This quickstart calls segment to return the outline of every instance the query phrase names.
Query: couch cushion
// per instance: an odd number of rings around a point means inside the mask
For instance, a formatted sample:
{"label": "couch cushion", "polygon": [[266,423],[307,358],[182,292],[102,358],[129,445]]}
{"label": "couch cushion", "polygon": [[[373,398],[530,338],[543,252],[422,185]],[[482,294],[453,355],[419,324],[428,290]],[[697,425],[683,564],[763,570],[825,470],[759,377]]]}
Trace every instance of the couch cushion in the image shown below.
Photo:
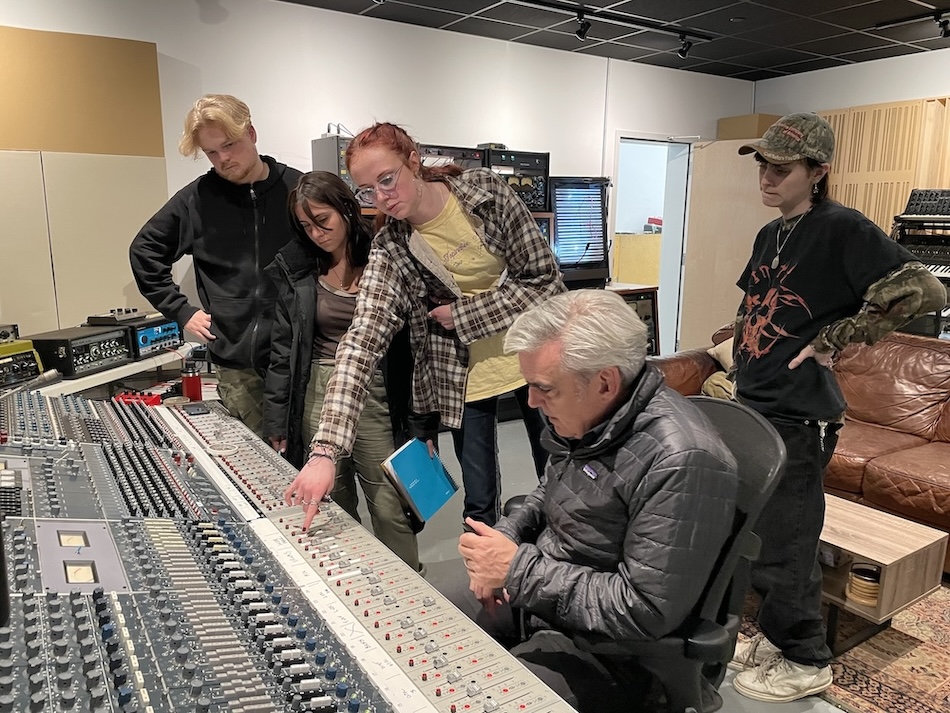
{"label": "couch cushion", "polygon": [[844,351],[835,368],[836,376],[848,406],[848,415],[855,420],[878,425],[933,440],[941,413],[950,396],[950,341],[893,332],[872,346],[853,345]]}
{"label": "couch cushion", "polygon": [[660,369],[667,384],[672,388],[684,395],[695,395],[700,393],[704,381],[712,374],[719,369],[719,364],[703,348],[678,352],[668,356],[648,357],[647,361]]}
{"label": "couch cushion", "polygon": [[887,454],[927,444],[927,440],[917,436],[847,419],[839,434],[838,442],[831,460],[824,474],[824,483],[826,487],[860,494],[864,486],[865,468],[869,461]]}
{"label": "couch cushion", "polygon": [[950,529],[950,443],[935,442],[914,448],[885,455],[871,461],[866,467],[863,492],[865,501],[878,507],[907,516],[915,520],[944,529]]}

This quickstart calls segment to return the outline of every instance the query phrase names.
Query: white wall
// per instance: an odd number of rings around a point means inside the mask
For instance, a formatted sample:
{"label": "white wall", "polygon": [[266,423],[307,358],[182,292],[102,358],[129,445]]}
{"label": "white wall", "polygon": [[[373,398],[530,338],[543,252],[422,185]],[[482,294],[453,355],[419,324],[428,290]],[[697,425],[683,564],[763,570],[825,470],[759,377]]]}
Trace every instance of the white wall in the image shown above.
{"label": "white wall", "polygon": [[751,111],[752,83],[633,64],[384,21],[269,0],[4,0],[0,5],[0,24],[35,29],[100,35],[155,42],[158,48],[169,194],[205,170],[208,163],[178,157],[177,142],[184,115],[197,97],[206,92],[232,92],[250,105],[262,150],[304,170],[310,169],[310,140],[325,131],[328,123],[341,123],[354,132],[377,119],[400,122],[421,142],[465,145],[497,140],[519,150],[550,151],[555,175],[610,175],[613,170],[616,132],[621,128],[642,135],[714,135],[716,118]]}
{"label": "white wall", "polygon": [[762,81],[755,84],[755,112],[784,115],[796,111],[819,111],[922,98],[950,96],[950,48],[911,55],[878,60]]}
{"label": "white wall", "polygon": [[664,213],[665,183],[669,150],[668,144],[625,141],[621,145],[614,193],[616,197],[615,214],[615,233],[641,233],[649,217],[658,217],[662,219]]}

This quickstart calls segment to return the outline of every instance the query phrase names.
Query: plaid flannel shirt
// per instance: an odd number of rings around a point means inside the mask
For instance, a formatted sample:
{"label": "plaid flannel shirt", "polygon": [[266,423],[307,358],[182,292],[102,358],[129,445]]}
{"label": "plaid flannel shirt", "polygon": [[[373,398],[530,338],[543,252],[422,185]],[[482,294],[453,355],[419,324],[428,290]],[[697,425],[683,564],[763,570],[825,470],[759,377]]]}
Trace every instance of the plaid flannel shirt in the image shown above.
{"label": "plaid flannel shirt", "polygon": [[[338,348],[334,373],[328,385],[320,425],[310,444],[325,444],[344,453],[350,453],[372,374],[396,332],[408,321],[413,358],[412,385],[412,411],[417,414],[439,413],[442,423],[453,429],[461,426],[469,355],[468,344],[507,329],[518,314],[565,289],[553,252],[524,203],[500,177],[486,169],[474,169],[446,181],[489,252],[504,259],[505,269],[497,287],[471,297],[462,297],[454,280],[422,238],[406,221],[389,220],[376,236],[360,284],[360,291],[352,324]],[[431,300],[452,300],[456,330],[446,330],[428,316]]]}

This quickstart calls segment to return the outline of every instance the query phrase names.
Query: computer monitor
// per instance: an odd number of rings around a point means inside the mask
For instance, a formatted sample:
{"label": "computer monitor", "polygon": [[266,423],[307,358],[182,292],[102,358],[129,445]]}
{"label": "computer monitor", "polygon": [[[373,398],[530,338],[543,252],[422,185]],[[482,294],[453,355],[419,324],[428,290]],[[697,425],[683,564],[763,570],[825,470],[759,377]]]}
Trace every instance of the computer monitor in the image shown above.
{"label": "computer monitor", "polygon": [[593,288],[604,288],[609,274],[607,238],[607,191],[609,179],[602,177],[550,177],[550,203],[552,208],[554,228],[551,244],[568,289]]}

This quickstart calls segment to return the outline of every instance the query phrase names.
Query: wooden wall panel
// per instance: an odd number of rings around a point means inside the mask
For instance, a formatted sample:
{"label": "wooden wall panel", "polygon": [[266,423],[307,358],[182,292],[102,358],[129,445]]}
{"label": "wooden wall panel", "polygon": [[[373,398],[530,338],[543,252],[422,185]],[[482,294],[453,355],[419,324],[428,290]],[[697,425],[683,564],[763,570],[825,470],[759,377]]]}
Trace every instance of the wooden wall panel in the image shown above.
{"label": "wooden wall panel", "polygon": [[914,188],[950,188],[950,109],[947,98],[938,98],[924,101],[918,161]]}
{"label": "wooden wall panel", "polygon": [[3,276],[0,280],[0,324],[14,323],[19,325],[21,336],[57,328],[56,303],[49,245],[41,157],[40,152],[12,151],[0,151],[0,215],[3,219],[0,243],[3,255]]}
{"label": "wooden wall panel", "polygon": [[679,350],[709,346],[711,335],[721,326],[734,320],[742,295],[735,284],[748,261],[756,234],[761,227],[778,216],[777,211],[762,204],[758,187],[757,164],[751,156],[739,156],[736,151],[745,141],[735,140],[693,145],[691,194],[689,204],[684,263]]}
{"label": "wooden wall panel", "polygon": [[64,327],[79,324],[89,316],[117,307],[150,308],[135,286],[128,260],[128,247],[133,237],[147,220],[163,205],[167,198],[165,163],[163,158],[44,153],[43,158],[49,217],[49,226],[60,326]]}

